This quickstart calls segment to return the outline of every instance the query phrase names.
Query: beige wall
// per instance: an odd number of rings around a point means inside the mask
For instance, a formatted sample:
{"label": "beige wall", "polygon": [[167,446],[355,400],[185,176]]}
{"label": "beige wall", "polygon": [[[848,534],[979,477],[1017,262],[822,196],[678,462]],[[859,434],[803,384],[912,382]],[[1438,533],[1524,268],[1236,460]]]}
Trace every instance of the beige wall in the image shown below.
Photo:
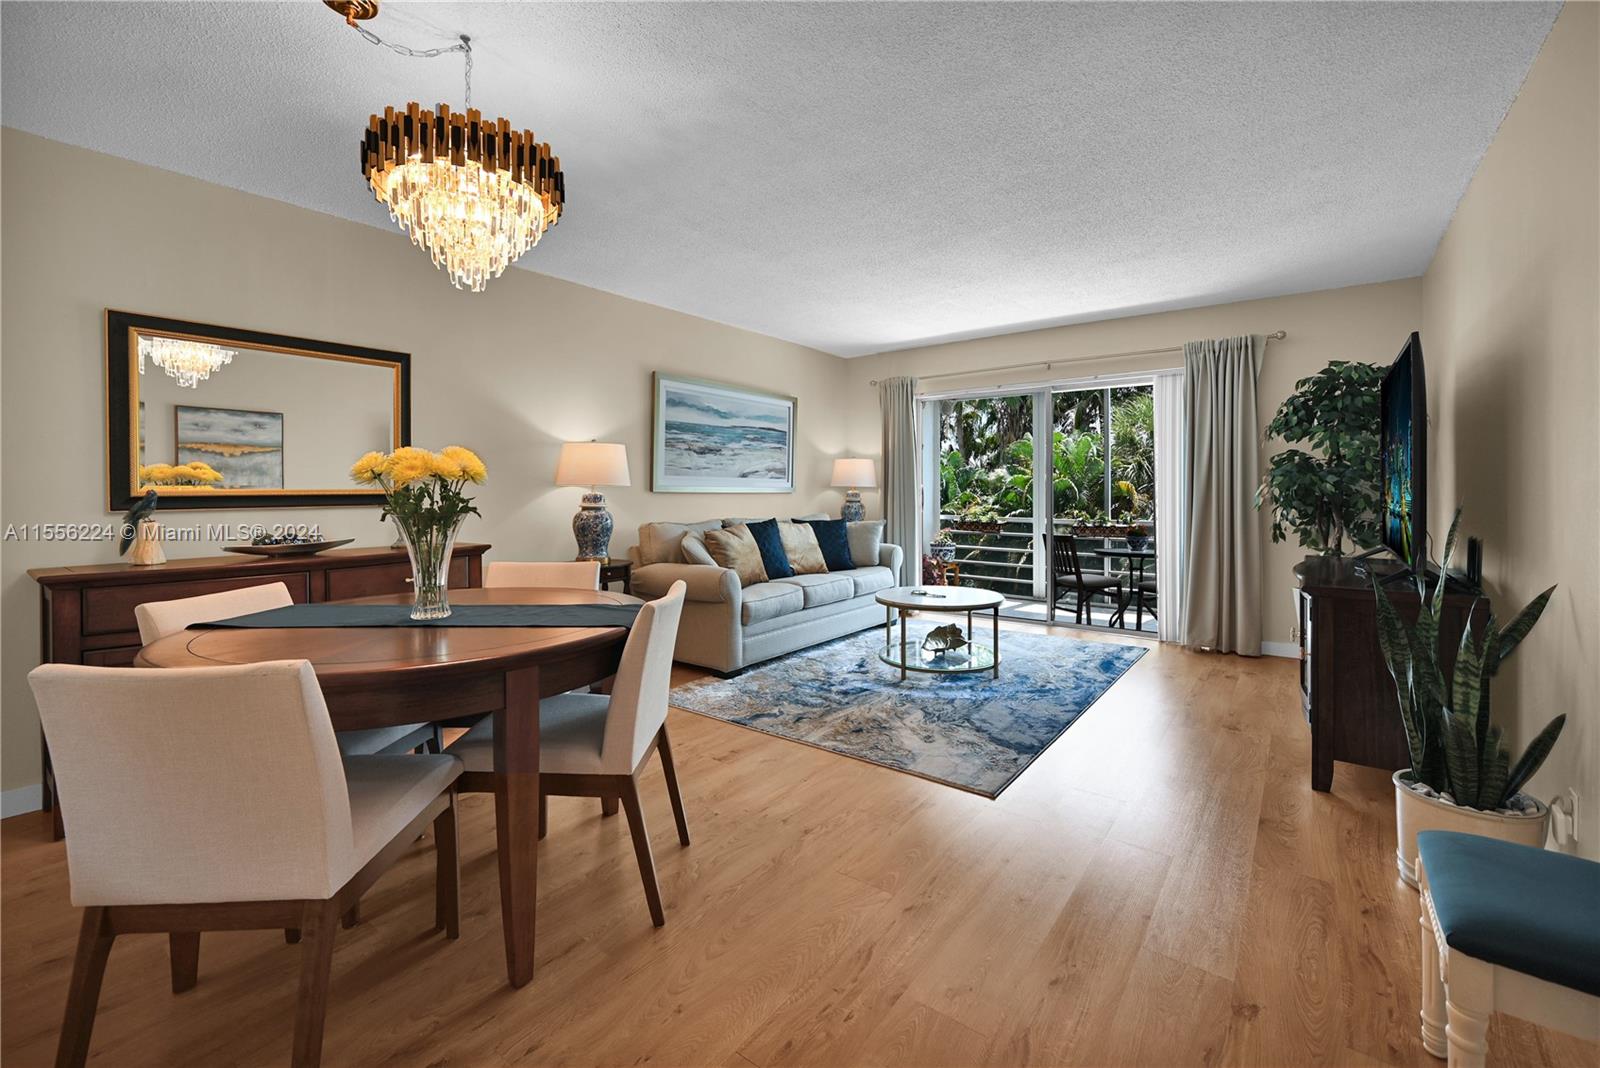
{"label": "beige wall", "polygon": [[1498,714],[1518,751],[1553,715],[1568,713],[1564,735],[1533,787],[1543,799],[1575,786],[1581,795],[1580,849],[1600,858],[1600,433],[1600,84],[1600,6],[1567,4],[1459,206],[1423,282],[1425,347],[1434,430],[1431,524],[1439,532],[1458,503],[1464,508],[1463,528],[1485,539],[1486,582],[1503,619],[1550,583],[1560,585],[1540,624],[1509,664],[1494,690]]}
{"label": "beige wall", "polygon": [[[1155,370],[1182,365],[1181,353],[1085,361],[1085,357],[1179,345],[1186,340],[1285,330],[1286,338],[1268,343],[1259,383],[1258,424],[1262,429],[1298,379],[1316,372],[1335,359],[1388,363],[1421,322],[1421,291],[1418,279],[1409,280],[1075,325],[887,353],[851,361],[850,450],[875,455],[880,451],[876,393],[868,381],[906,374],[921,376],[974,368],[1000,367],[1032,361],[1056,361],[1055,367],[940,380],[927,388],[942,390],[968,385],[978,389],[1004,383]],[[1274,545],[1267,534],[1268,516],[1263,512],[1263,641],[1283,646],[1293,641],[1292,568],[1307,552],[1292,541]]]}
{"label": "beige wall", "polygon": [[[0,334],[4,480],[0,495],[4,524],[104,520],[103,313],[106,306],[413,353],[413,438],[423,445],[466,444],[482,452],[492,473],[478,500],[484,518],[469,521],[462,537],[491,542],[497,558],[570,558],[574,550],[569,524],[581,491],[552,486],[558,444],[565,439],[621,440],[628,446],[634,486],[609,492],[620,533],[613,549],[633,543],[637,523],[650,518],[694,519],[755,509],[786,515],[839,506],[839,494],[827,488],[830,460],[844,445],[843,414],[835,400],[845,363],[830,355],[521,270],[510,270],[481,294],[459,293],[400,232],[364,226],[7,129],[3,135],[3,330]],[[649,463],[652,370],[753,384],[798,396],[797,494],[781,496],[649,494]],[[112,545],[6,541],[0,548],[4,661],[0,669],[0,788],[12,791],[38,782],[36,715],[24,676],[37,659],[38,591],[26,568],[117,559]],[[375,508],[247,512],[165,512],[169,521],[319,521],[326,534],[386,544]],[[582,240],[576,212],[548,240]],[[214,545],[179,546],[168,555],[212,555]]]}

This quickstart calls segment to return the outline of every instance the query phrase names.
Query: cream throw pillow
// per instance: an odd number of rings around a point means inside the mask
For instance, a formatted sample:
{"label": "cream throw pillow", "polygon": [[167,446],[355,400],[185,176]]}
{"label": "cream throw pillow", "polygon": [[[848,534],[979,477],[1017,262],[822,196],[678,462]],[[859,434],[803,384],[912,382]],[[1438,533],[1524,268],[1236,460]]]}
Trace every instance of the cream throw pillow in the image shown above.
{"label": "cream throw pillow", "polygon": [[715,565],[715,561],[709,553],[704,540],[704,530],[689,530],[682,539],[682,553],[684,561],[690,564],[709,565]]}
{"label": "cream throw pillow", "polygon": [[852,560],[857,568],[874,566],[878,565],[885,525],[884,520],[851,522],[847,524],[847,534]]}
{"label": "cream throw pillow", "polygon": [[781,543],[794,574],[805,574],[826,573],[828,569],[814,531],[809,524],[780,520],[778,526]]}
{"label": "cream throw pillow", "polygon": [[720,566],[735,571],[743,588],[768,581],[759,548],[747,526],[741,524],[733,527],[706,531],[704,537],[706,549],[716,563]]}

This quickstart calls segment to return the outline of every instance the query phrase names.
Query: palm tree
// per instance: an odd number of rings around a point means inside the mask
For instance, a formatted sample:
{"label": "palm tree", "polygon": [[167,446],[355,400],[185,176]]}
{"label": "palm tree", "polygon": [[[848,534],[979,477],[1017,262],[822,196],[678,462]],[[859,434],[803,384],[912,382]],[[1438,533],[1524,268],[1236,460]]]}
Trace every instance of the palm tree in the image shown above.
{"label": "palm tree", "polygon": [[1154,427],[1153,394],[1146,386],[1113,390],[1112,428],[1112,478],[1115,484],[1127,483],[1132,489],[1132,494],[1125,489],[1114,497],[1114,510],[1132,517],[1143,517],[1143,509],[1137,508],[1138,498],[1148,502],[1154,496]]}

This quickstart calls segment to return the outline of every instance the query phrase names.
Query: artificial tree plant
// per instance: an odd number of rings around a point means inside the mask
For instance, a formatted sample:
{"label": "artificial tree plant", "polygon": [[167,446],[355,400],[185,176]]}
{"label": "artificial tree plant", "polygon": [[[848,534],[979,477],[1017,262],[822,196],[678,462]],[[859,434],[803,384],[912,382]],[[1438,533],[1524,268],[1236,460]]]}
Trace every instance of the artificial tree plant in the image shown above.
{"label": "artificial tree plant", "polygon": [[1273,456],[1254,499],[1257,509],[1270,505],[1273,512],[1271,534],[1273,542],[1285,541],[1291,529],[1302,545],[1328,556],[1342,556],[1346,536],[1360,548],[1378,544],[1381,474],[1379,432],[1381,383],[1385,370],[1382,366],[1335,360],[1317,374],[1300,380],[1269,423],[1264,436],[1306,448],[1289,448]]}
{"label": "artificial tree plant", "polygon": [[1490,721],[1490,683],[1498,669],[1533,628],[1554,591],[1553,585],[1533,599],[1503,631],[1490,613],[1481,636],[1468,620],[1450,677],[1446,679],[1440,663],[1438,635],[1448,567],[1452,556],[1460,514],[1458,509],[1449,532],[1438,579],[1430,596],[1420,572],[1415,580],[1420,603],[1417,624],[1407,627],[1374,577],[1381,649],[1396,684],[1411,762],[1410,780],[1449,796],[1457,805],[1491,811],[1504,808],[1541,766],[1564,726],[1565,714],[1557,715],[1533,740],[1514,765],[1503,742],[1503,729]]}

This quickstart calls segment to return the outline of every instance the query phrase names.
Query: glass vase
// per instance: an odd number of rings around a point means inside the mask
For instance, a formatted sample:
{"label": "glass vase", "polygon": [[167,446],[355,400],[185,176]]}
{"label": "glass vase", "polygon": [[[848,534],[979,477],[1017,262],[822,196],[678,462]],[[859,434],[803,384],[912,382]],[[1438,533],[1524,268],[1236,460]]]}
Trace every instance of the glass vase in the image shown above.
{"label": "glass vase", "polygon": [[448,599],[449,570],[454,541],[461,524],[460,519],[448,525],[401,521],[396,516],[396,523],[406,547],[412,568],[413,604],[410,617],[415,620],[445,619],[452,613]]}

